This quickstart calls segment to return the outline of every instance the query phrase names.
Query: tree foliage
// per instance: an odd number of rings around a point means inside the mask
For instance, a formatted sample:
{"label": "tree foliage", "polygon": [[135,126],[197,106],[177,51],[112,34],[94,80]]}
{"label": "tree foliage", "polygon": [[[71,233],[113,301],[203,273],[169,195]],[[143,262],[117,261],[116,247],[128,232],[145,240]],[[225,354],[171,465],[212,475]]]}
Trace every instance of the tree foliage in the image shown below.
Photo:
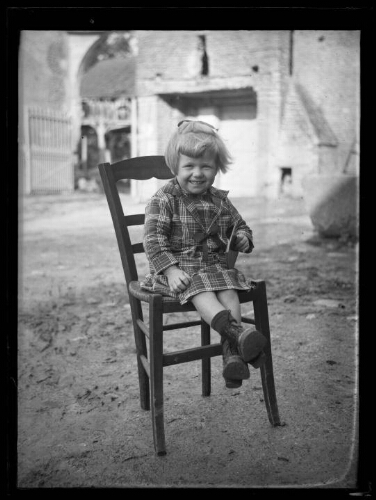
{"label": "tree foliage", "polygon": [[122,58],[127,57],[132,54],[132,35],[130,31],[112,31],[106,33],[96,42],[95,47],[85,61],[85,72],[89,70],[94,65],[101,61],[114,58]]}
{"label": "tree foliage", "polygon": [[118,57],[127,57],[131,53],[130,42],[131,35],[129,31],[124,32],[111,32],[101,39],[99,47],[97,53],[97,61]]}

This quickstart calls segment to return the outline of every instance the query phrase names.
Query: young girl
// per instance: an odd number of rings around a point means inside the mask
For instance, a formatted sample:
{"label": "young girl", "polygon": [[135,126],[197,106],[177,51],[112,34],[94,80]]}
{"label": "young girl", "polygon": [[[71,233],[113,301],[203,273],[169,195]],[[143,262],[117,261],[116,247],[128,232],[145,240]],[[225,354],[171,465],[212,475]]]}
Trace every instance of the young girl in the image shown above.
{"label": "young girl", "polygon": [[212,185],[219,170],[225,174],[232,159],[226,146],[214,127],[201,121],[182,120],[166,147],[165,160],[175,177],[153,195],[146,208],[144,247],[150,266],[150,273],[140,285],[145,289],[176,298],[183,304],[191,301],[202,318],[220,334],[223,347],[223,374],[228,388],[241,387],[242,380],[250,377],[247,361],[257,368],[264,362],[263,349],[266,343],[265,337],[257,330],[245,329],[241,326],[241,310],[237,291],[252,289],[252,285],[238,269],[228,269],[225,251],[231,229],[236,228],[236,240],[234,250],[250,254],[254,246],[252,232],[228,198],[228,191],[216,189]]}

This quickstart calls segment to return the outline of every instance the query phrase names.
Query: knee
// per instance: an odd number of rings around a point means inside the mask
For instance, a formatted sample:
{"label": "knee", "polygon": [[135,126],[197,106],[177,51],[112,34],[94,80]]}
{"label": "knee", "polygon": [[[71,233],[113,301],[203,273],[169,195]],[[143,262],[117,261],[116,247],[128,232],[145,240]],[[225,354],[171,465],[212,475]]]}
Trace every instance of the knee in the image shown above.
{"label": "knee", "polygon": [[239,299],[237,291],[233,289],[219,291],[218,290],[217,295],[218,300],[228,303],[238,304],[239,303]]}
{"label": "knee", "polygon": [[196,308],[200,306],[209,306],[214,304],[219,301],[218,300],[216,293],[207,291],[209,292],[202,292],[192,297],[191,296],[191,301]]}

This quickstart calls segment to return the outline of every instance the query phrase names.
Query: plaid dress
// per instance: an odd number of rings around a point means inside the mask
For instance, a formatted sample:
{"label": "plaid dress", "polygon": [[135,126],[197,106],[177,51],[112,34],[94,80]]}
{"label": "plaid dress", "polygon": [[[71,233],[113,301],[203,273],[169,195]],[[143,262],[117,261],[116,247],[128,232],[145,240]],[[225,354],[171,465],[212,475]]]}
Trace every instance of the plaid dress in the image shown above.
{"label": "plaid dress", "polygon": [[[178,299],[182,305],[193,296],[204,291],[216,291],[229,289],[248,290],[254,286],[238,269],[228,269],[226,262],[225,248],[234,223],[237,228],[237,235],[243,234],[250,240],[250,247],[246,253],[250,253],[253,247],[252,232],[233,205],[227,197],[228,192],[211,187],[205,194],[199,195],[191,194],[182,189],[175,178],[155,193],[145,208],[145,230],[143,243],[150,267],[150,272],[141,283],[141,288]],[[190,276],[192,281],[185,291],[179,293],[173,292],[169,289],[167,277],[162,272],[172,265],[176,265]]]}

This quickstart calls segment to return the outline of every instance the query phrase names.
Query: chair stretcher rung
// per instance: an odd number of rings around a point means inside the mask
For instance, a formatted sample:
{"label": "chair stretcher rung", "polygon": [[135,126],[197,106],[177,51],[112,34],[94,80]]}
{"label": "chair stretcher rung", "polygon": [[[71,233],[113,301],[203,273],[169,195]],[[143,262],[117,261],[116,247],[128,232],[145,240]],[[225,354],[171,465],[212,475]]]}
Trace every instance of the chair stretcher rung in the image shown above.
{"label": "chair stretcher rung", "polygon": [[[184,328],[192,326],[197,326],[201,325],[201,320],[193,320],[195,321],[184,322],[167,325],[162,326],[164,331],[165,331],[177,329]],[[137,319],[137,323],[139,327],[143,332],[146,336],[148,339],[149,337],[149,332],[148,328],[141,319]]]}
{"label": "chair stretcher rung", "polygon": [[197,326],[201,325],[201,320],[193,320],[195,321],[184,322],[171,324],[169,325],[164,325],[163,328],[164,331],[171,330],[188,327],[193,326]]}
{"label": "chair stretcher rung", "polygon": [[210,344],[212,345],[203,346],[190,349],[186,349],[181,351],[177,351],[163,354],[163,366],[167,366],[203,359],[201,358],[213,357],[218,356],[222,354],[222,348],[221,344]]}
{"label": "chair stretcher rung", "polygon": [[255,320],[252,318],[243,317],[241,318],[242,322],[249,324],[251,324],[255,325]]}
{"label": "chair stretcher rung", "polygon": [[140,355],[140,359],[143,365],[150,379],[150,367],[148,359],[143,355]]}

